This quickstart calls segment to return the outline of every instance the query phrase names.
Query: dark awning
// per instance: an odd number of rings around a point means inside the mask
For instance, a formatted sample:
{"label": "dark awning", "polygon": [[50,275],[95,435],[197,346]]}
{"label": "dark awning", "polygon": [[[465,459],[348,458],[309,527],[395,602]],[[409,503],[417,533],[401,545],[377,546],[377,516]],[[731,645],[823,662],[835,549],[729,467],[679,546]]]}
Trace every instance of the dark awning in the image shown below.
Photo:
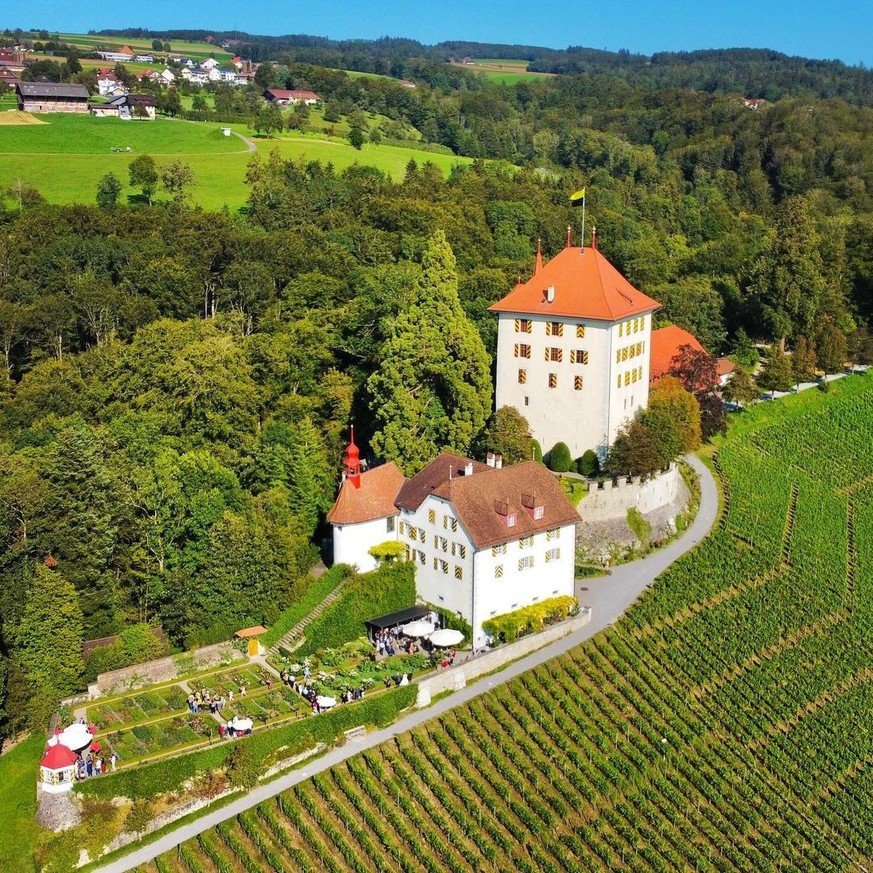
{"label": "dark awning", "polygon": [[368,620],[365,623],[370,630],[380,630],[392,627],[426,617],[430,614],[431,609],[424,606],[418,605]]}

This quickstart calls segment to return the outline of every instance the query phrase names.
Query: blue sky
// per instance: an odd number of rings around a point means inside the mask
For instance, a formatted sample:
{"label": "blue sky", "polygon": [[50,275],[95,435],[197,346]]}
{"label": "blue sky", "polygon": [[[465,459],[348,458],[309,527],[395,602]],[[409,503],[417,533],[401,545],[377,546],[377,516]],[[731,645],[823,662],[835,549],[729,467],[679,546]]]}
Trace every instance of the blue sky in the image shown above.
{"label": "blue sky", "polygon": [[108,27],[239,29],[254,33],[308,33],[338,38],[406,36],[428,43],[451,39],[543,45],[561,48],[574,45],[639,52],[744,46],[761,47],[817,58],[837,58],[847,63],[873,65],[873,3],[868,0],[732,0],[619,0],[597,3],[545,0],[441,0],[432,3],[419,0],[320,0],[271,0],[152,0],[136,3],[107,3],[103,0],[4,0],[0,14],[0,26],[40,27],[77,32]]}

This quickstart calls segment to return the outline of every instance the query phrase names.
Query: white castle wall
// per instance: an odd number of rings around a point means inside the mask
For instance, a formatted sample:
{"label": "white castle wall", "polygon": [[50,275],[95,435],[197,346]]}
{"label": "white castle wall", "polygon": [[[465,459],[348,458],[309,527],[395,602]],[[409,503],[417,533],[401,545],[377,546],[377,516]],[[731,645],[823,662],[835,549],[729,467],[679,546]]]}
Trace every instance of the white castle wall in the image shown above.
{"label": "white castle wall", "polygon": [[609,480],[605,481],[602,488],[597,488],[595,483],[591,483],[591,490],[580,502],[577,507],[582,520],[586,522],[599,522],[626,518],[627,509],[636,508],[643,516],[676,502],[686,500],[687,488],[677,465],[673,463],[667,471],[656,477],[643,482],[637,478],[630,482],[620,478],[616,484]]}

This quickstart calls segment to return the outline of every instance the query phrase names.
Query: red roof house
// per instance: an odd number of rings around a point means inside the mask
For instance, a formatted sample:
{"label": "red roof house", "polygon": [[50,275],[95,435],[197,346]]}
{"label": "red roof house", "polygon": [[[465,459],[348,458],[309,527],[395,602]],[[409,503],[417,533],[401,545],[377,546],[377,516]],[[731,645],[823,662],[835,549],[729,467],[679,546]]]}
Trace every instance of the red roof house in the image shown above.
{"label": "red roof house", "polygon": [[671,325],[651,332],[650,384],[654,384],[671,369],[673,360],[680,352],[682,346],[689,345],[696,351],[706,351],[699,341],[689,332],[675,325]]}
{"label": "red roof house", "polygon": [[40,762],[40,767],[50,770],[58,770],[66,768],[76,763],[77,759],[77,755],[68,747],[61,744],[57,744],[50,747]]}
{"label": "red roof house", "polygon": [[327,516],[327,521],[335,525],[359,524],[365,522],[396,516],[398,512],[395,502],[405,481],[405,476],[393,461],[359,474],[357,486],[353,477],[347,476],[341,487],[335,502]]}

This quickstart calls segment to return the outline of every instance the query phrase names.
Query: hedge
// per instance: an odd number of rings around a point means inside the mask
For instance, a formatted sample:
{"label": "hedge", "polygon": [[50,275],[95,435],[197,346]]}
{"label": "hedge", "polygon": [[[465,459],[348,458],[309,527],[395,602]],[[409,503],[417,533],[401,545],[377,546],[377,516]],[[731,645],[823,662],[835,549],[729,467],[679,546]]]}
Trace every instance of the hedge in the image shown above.
{"label": "hedge", "polygon": [[361,725],[385,726],[394,722],[400,711],[412,705],[417,695],[417,686],[409,685],[382,692],[356,703],[341,705],[328,712],[302,719],[276,728],[257,730],[248,738],[229,741],[218,741],[217,745],[189,754],[149,764],[145,764],[77,783],[74,790],[84,795],[108,800],[119,795],[135,800],[180,790],[185,782],[201,772],[222,768],[237,742],[249,742],[255,758],[265,765],[281,749],[284,756],[292,756],[322,743],[329,746],[345,731]]}
{"label": "hedge", "polygon": [[271,625],[267,633],[262,636],[260,641],[265,647],[269,648],[279,641],[288,631],[313,610],[340,584],[344,581],[351,572],[349,565],[339,564],[333,567],[318,579],[310,578],[310,584],[303,592],[298,601],[282,612],[278,619]]}
{"label": "hedge", "polygon": [[338,600],[307,627],[305,640],[302,646],[295,651],[295,657],[303,657],[321,648],[336,648],[363,635],[365,631],[364,621],[414,605],[416,601],[415,578],[415,568],[410,562],[382,566],[369,573],[359,575],[347,581]]}
{"label": "hedge", "polygon": [[509,643],[524,635],[541,630],[544,626],[564,619],[575,612],[579,606],[576,597],[566,595],[547,599],[539,603],[483,621],[483,630],[493,638]]}

